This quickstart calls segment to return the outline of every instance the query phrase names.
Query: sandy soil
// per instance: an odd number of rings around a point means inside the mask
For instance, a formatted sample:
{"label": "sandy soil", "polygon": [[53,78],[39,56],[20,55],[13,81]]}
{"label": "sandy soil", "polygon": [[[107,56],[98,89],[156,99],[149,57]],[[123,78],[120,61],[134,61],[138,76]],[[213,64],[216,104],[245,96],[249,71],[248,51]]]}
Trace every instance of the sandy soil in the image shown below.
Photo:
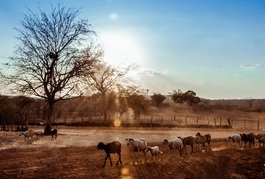
{"label": "sandy soil", "polygon": [[[242,147],[237,150],[233,149],[231,143],[227,142],[226,137],[234,133],[251,132],[257,133],[261,131],[212,130],[206,130],[200,129],[201,134],[210,133],[213,139],[211,144],[212,152],[198,152],[191,154],[188,146],[188,155],[179,156],[177,152],[173,156],[169,155],[168,146],[161,144],[163,138],[171,139],[179,136],[184,137],[190,135],[195,135],[198,129],[131,129],[109,128],[58,128],[59,135],[57,140],[51,140],[51,136],[46,136],[42,138],[36,138],[26,141],[18,136],[18,132],[0,132],[0,178],[102,178],[120,178],[124,179],[145,178],[192,178],[213,178],[218,179],[231,178],[235,179],[248,178],[258,179],[265,178],[265,149],[261,149],[258,145],[254,148]],[[148,154],[146,163],[142,153],[139,154],[140,162],[134,161],[134,156],[124,141],[127,136],[135,138],[144,138],[150,146],[158,145],[163,154],[153,162]],[[104,161],[105,155],[104,151],[98,151],[95,147],[99,141],[110,142],[116,139],[122,143],[122,165],[115,166],[118,156],[112,154],[113,167],[108,160],[104,169],[102,167]]]}

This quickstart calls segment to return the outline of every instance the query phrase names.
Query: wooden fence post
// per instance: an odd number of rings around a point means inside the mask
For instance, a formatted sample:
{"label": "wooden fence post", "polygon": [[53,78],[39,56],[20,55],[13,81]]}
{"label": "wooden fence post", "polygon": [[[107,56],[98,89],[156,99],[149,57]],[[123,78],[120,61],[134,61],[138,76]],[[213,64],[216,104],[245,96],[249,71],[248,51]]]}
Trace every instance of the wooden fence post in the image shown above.
{"label": "wooden fence post", "polygon": [[257,122],[257,130],[259,130],[260,122],[260,117]]}
{"label": "wooden fence post", "polygon": [[74,123],[73,121],[74,125],[75,127],[76,120],[75,122],[75,117],[73,117]]}
{"label": "wooden fence post", "polygon": [[26,129],[28,129],[28,121],[29,123],[28,113],[26,113],[25,116]]}

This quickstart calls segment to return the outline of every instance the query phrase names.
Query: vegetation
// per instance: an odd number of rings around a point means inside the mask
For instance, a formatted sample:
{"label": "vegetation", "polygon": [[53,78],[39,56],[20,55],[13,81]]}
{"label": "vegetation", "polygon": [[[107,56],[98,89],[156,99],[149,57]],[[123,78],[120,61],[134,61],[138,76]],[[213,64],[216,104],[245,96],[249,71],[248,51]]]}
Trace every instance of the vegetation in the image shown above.
{"label": "vegetation", "polygon": [[101,106],[105,122],[107,119],[108,111],[113,107],[113,103],[112,103],[115,99],[117,94],[119,91],[117,88],[118,85],[121,88],[122,85],[125,85],[124,81],[128,81],[127,76],[126,78],[127,73],[131,71],[137,67],[137,66],[133,64],[125,67],[114,67],[106,63],[101,61],[94,66],[94,73],[91,73],[84,77],[85,84],[87,84],[86,87],[89,91],[98,94],[98,99],[100,100],[99,105]]}
{"label": "vegetation", "polygon": [[188,90],[188,91],[184,93],[180,90],[176,91],[178,92],[175,91],[173,92],[172,99],[174,102],[174,103],[178,103],[181,104],[185,103],[191,106],[195,104],[199,104],[200,102],[200,98],[196,96],[196,93],[194,91],[190,90]]}
{"label": "vegetation", "polygon": [[154,93],[155,94],[151,96],[151,100],[152,104],[153,104],[157,107],[161,105],[166,98],[163,94],[162,96],[159,92],[158,94]]}
{"label": "vegetation", "polygon": [[[60,101],[55,106],[51,122],[52,123],[60,125],[70,125],[81,126],[85,125],[92,126],[115,126],[113,120],[121,118],[122,114],[126,114],[123,119],[130,119],[129,123],[125,122],[119,125],[126,127],[135,126],[150,127],[150,123],[152,120],[152,127],[173,127],[172,123],[163,123],[163,118],[170,117],[178,127],[186,126],[187,127],[217,127],[230,128],[235,118],[241,119],[240,116],[246,120],[251,119],[251,115],[255,115],[259,112],[261,117],[265,111],[265,100],[260,100],[256,99],[252,100],[252,107],[248,105],[248,99],[244,100],[212,100],[202,99],[198,105],[189,106],[188,104],[178,104],[168,101],[164,102],[158,107],[151,102],[144,94],[132,87],[132,92],[118,96],[114,94],[110,97],[109,104],[111,107],[108,114],[107,121],[104,119],[104,115],[100,106],[101,95],[94,95]],[[11,129],[13,130],[22,130],[27,128],[26,123],[37,125],[43,123],[46,118],[46,114],[45,99],[37,99],[20,96],[14,97],[0,96],[0,121],[2,130],[10,130],[10,128],[4,127],[11,124],[17,127]],[[185,124],[185,119],[180,120],[179,118],[184,116],[189,116],[196,119],[196,117],[198,122]],[[213,116],[215,121],[209,125],[205,116]],[[142,118],[140,114],[144,114]],[[223,122],[224,125],[219,125]]]}

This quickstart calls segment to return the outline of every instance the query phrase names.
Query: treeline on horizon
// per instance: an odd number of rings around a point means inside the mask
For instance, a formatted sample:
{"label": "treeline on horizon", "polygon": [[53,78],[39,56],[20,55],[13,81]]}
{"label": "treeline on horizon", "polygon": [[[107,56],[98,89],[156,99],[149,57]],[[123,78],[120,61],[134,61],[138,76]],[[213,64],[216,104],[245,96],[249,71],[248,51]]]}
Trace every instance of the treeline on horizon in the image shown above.
{"label": "treeline on horizon", "polygon": [[[114,115],[114,113],[119,113],[120,117],[127,112],[129,108],[133,110],[134,118],[137,119],[143,114],[152,114],[154,111],[166,109],[176,113],[181,110],[185,110],[189,113],[195,113],[220,111],[231,111],[252,112],[265,113],[265,99],[223,99],[217,100],[205,99],[197,97],[195,92],[189,90],[184,93],[179,93],[170,95],[163,95],[154,93],[153,95],[134,95],[127,97],[118,97],[113,94],[109,94],[103,102],[101,96],[96,94],[89,96],[85,96],[67,100],[62,100],[55,105],[53,119],[62,118],[98,116],[103,116],[106,111],[107,116]],[[3,118],[3,113],[7,112],[23,119],[27,115],[33,115],[37,119],[45,120],[47,116],[47,105],[45,100],[38,98],[22,96],[10,96],[0,95],[0,119]],[[187,93],[191,95],[187,97],[180,98]],[[104,101],[105,105],[102,104]]]}

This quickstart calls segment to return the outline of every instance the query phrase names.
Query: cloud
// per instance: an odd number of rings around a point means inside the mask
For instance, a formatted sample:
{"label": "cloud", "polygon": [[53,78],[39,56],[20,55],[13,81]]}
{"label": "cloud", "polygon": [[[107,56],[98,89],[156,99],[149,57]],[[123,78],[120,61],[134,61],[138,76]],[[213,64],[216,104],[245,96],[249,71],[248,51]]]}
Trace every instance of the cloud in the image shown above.
{"label": "cloud", "polygon": [[110,19],[114,21],[118,18],[118,14],[114,13],[113,13],[111,14],[110,15]]}
{"label": "cloud", "polygon": [[242,64],[241,63],[240,68],[245,69],[255,69],[259,67],[261,65],[257,64]]}
{"label": "cloud", "polygon": [[167,75],[169,74],[169,70],[167,69],[166,69],[161,72],[157,71],[153,69],[148,69],[142,68],[138,74],[144,76],[154,77],[155,76]]}

